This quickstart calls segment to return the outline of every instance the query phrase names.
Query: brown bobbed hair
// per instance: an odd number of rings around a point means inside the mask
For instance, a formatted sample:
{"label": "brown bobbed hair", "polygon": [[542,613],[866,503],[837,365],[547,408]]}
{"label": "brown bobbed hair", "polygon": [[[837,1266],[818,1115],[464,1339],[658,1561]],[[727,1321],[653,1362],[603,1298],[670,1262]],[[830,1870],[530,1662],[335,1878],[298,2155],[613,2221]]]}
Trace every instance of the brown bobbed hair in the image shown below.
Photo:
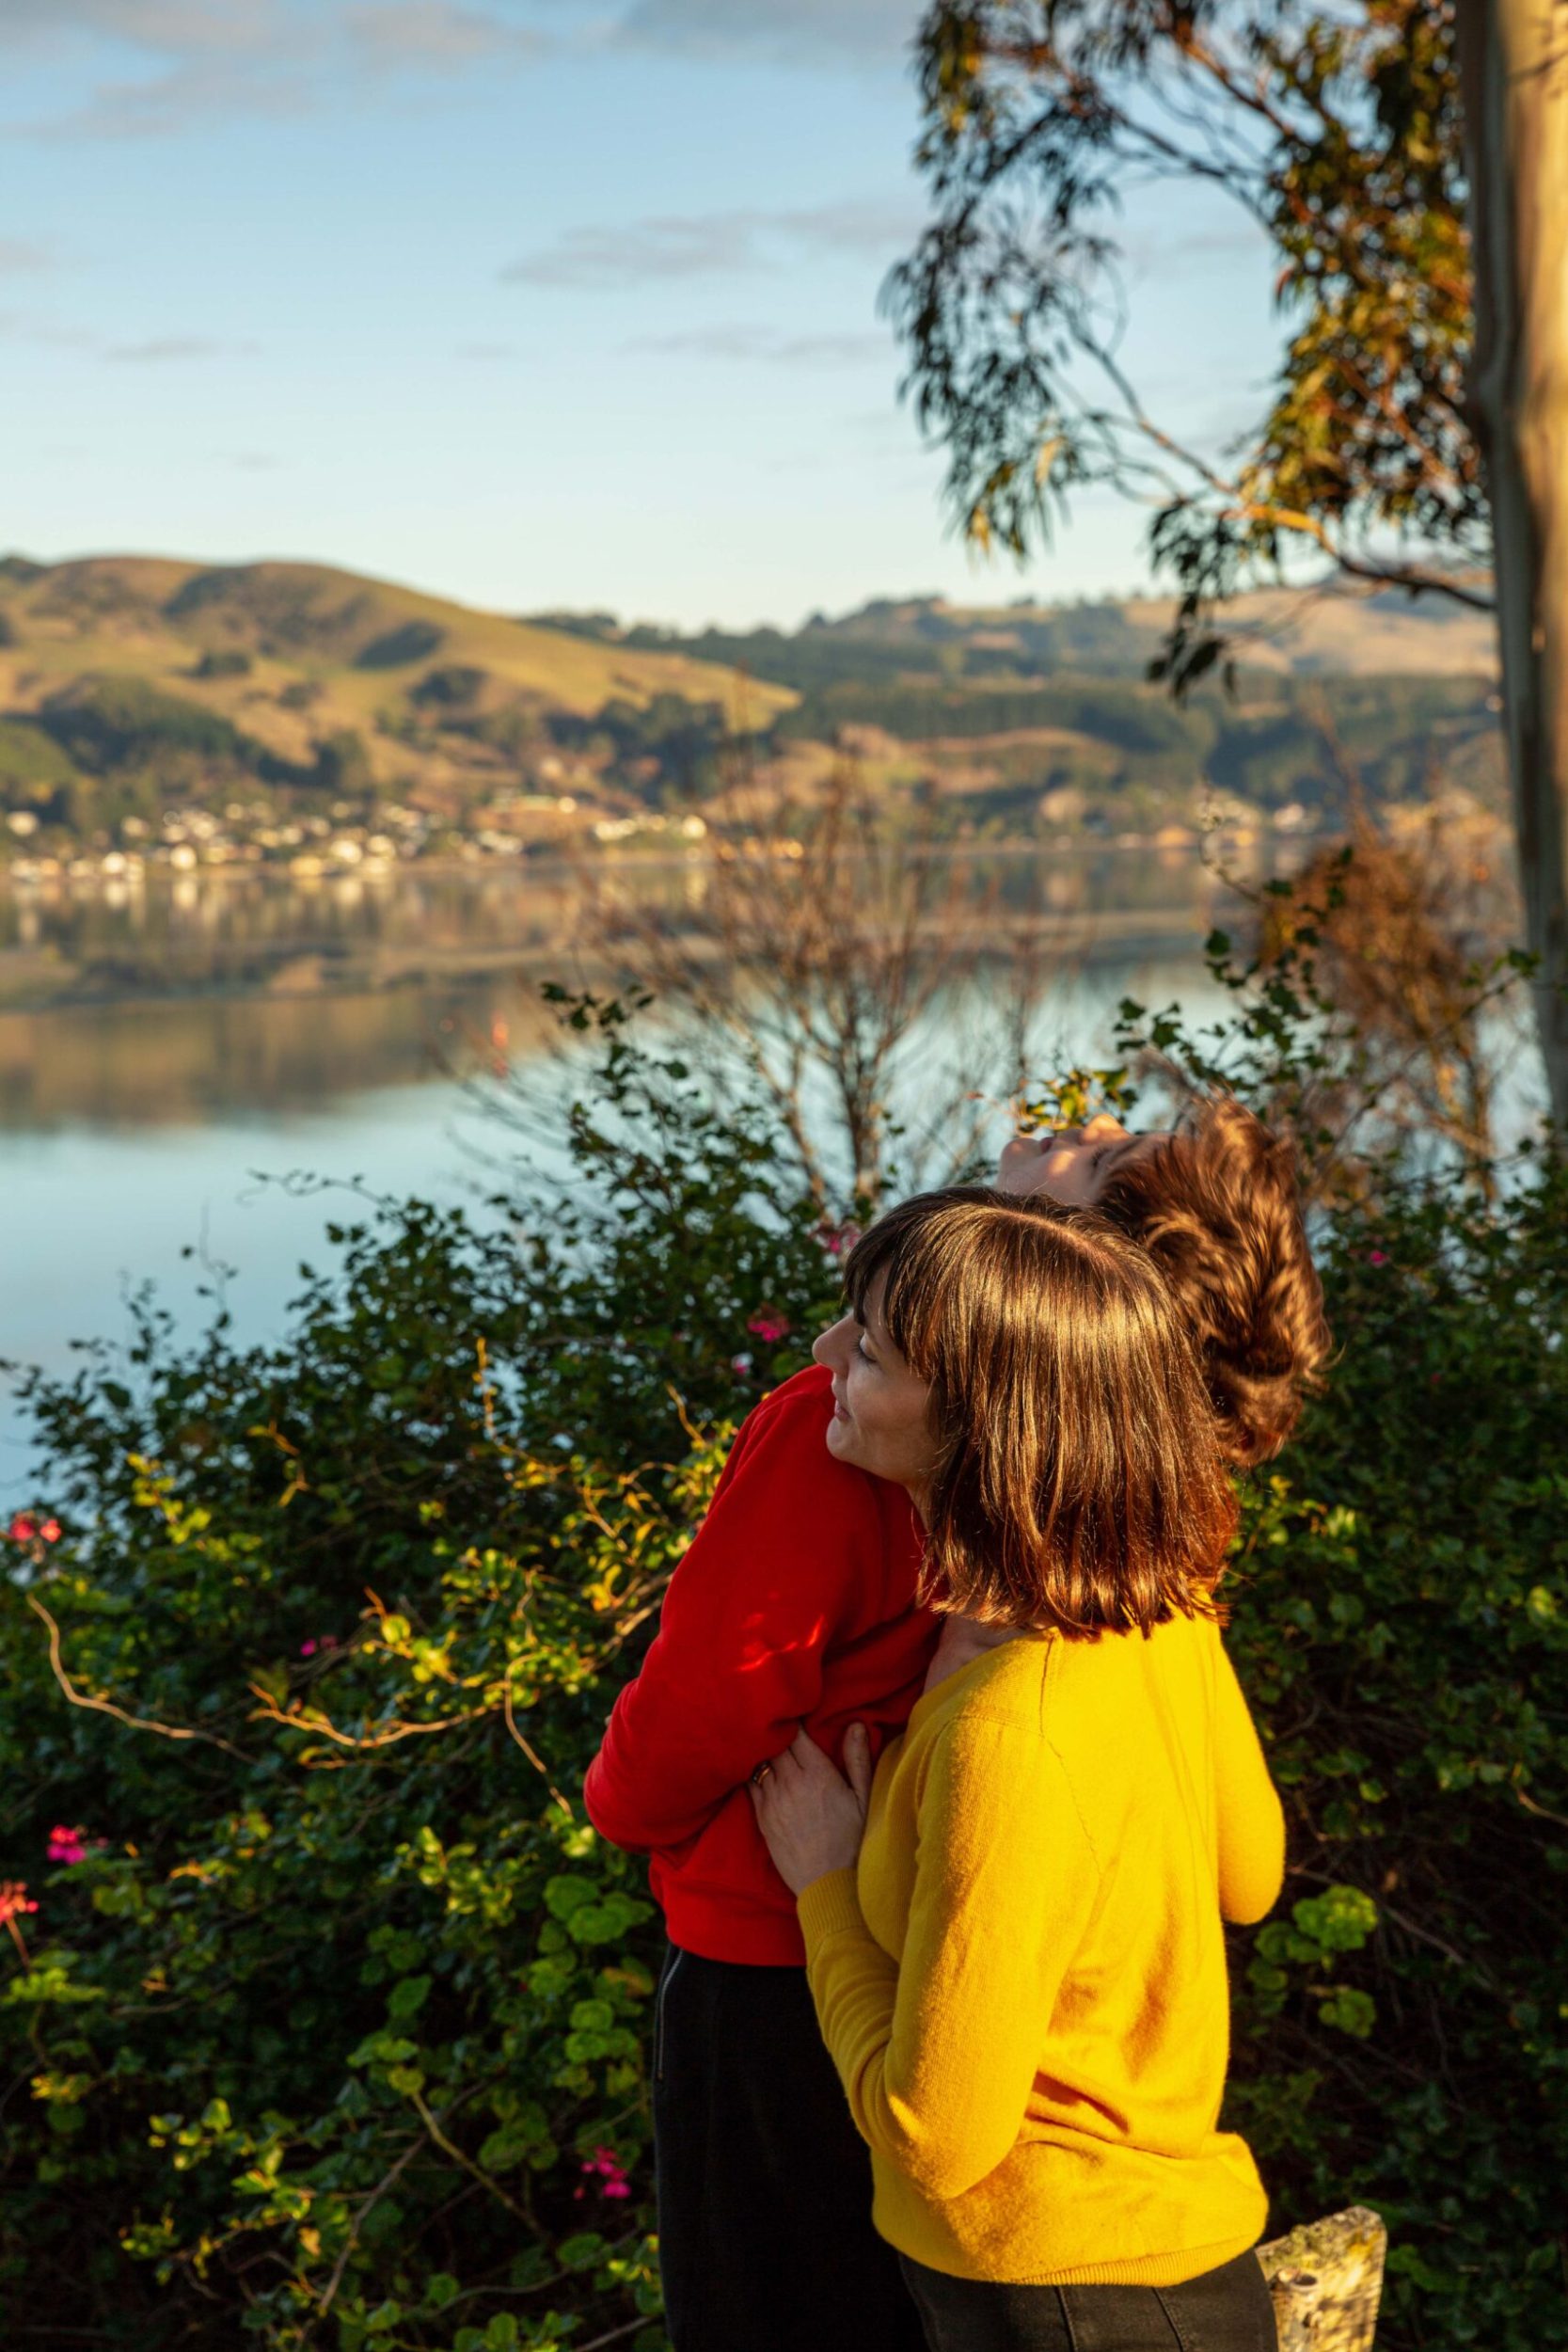
{"label": "brown bobbed hair", "polygon": [[1216,1095],[1196,1101],[1171,1136],[1113,1168],[1095,1204],[1098,1212],[1153,1257],[1196,1342],[1222,1447],[1229,1461],[1246,1468],[1276,1454],[1297,1423],[1304,1395],[1319,1385],[1332,1343],[1304,1225],[1293,1147],[1231,1096]]}
{"label": "brown bobbed hair", "polygon": [[1194,1344],[1171,1295],[1147,1254],[1093,1213],[977,1187],[954,1187],[914,1198],[885,1213],[854,1248],[846,1269],[846,1293],[863,1324],[875,1291],[882,1326],[915,1375],[928,1383],[936,1461],[927,1500],[927,1543],[920,1596],[931,1608],[1013,1628],[1053,1629],[1069,1638],[1151,1628],[1176,1613],[1219,1614],[1212,1596],[1238,1518]]}

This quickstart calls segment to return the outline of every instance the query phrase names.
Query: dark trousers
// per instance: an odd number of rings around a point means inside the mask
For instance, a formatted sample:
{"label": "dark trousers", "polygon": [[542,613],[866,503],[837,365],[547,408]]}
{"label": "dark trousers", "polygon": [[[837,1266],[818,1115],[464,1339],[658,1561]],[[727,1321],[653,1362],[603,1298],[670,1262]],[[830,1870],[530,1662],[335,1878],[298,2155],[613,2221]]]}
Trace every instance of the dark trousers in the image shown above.
{"label": "dark trousers", "polygon": [[952,2278],[901,2257],[903,2272],[923,2317],[928,2352],[1277,2352],[1277,2337],[1270,2295],[1255,2254],[1250,2252],[1182,2284],[1164,2288],[1116,2285],[1030,2286],[974,2281]]}
{"label": "dark trousers", "polygon": [[925,2352],[926,2339],[893,2250],[871,2227],[871,2163],[821,2038],[803,1968],[716,1963],[671,1947],[657,1995],[653,2085],[660,2256],[668,2329],[676,2352]]}

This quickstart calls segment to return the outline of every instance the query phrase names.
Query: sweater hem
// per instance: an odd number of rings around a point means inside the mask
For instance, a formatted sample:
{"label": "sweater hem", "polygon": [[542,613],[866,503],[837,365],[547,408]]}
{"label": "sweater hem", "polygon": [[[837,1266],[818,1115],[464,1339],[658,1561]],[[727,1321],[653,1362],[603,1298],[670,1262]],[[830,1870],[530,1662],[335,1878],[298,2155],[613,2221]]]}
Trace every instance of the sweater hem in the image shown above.
{"label": "sweater hem", "polygon": [[791,1914],[737,1918],[734,1910],[720,1903],[692,1900],[672,1887],[662,1907],[666,1933],[671,1944],[702,1959],[738,1965],[789,1967],[803,1971],[807,1957],[799,1926]]}
{"label": "sweater hem", "polygon": [[921,2266],[971,2282],[1032,2286],[1106,2285],[1180,2286],[1227,2264],[1259,2245],[1261,2231],[1251,2231],[1200,2247],[1180,2250],[1109,2259],[1096,2263],[1072,2263],[1043,2269],[980,2270],[930,2260],[931,2249],[904,2244],[882,2231],[890,2246]]}

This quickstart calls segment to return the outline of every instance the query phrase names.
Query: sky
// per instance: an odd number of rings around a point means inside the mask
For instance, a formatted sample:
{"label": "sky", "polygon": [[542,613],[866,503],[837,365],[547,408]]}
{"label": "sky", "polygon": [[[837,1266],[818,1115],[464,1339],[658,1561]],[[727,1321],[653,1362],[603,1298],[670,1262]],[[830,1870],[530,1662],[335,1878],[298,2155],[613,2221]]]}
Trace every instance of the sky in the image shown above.
{"label": "sky", "polygon": [[[970,603],[1128,593],[1147,583],[1143,513],[1108,497],[1083,501],[1052,550],[1027,564],[977,561],[955,537],[941,500],[942,465],[897,398],[901,357],[877,297],[889,266],[919,233],[923,195],[910,159],[919,122],[909,53],[919,9],[895,0],[0,0],[0,543],[44,561],[99,551],[159,552],[228,563],[277,555],[340,564],[504,612],[589,608],[680,627],[787,625],[880,595],[941,593]],[[1174,428],[1212,446],[1258,411],[1279,338],[1265,249],[1217,198],[1164,190],[1136,198],[1125,215],[1130,365]]]}

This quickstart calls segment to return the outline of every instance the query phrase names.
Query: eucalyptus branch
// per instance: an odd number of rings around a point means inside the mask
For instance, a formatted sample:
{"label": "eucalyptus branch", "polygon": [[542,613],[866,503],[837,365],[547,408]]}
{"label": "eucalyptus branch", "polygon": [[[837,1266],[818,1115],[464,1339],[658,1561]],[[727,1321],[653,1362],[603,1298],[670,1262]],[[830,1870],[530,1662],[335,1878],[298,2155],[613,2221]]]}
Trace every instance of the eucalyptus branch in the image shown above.
{"label": "eucalyptus branch", "polygon": [[29,1606],[42,1621],[48,1631],[50,1662],[57,1685],[70,1704],[79,1708],[103,1713],[130,1727],[178,1741],[196,1741],[213,1746],[245,1763],[254,1760],[244,1751],[219,1736],[194,1727],[172,1725],[151,1719],[138,1717],[109,1699],[79,1691],[67,1672],[62,1660],[60,1631],[55,1618],[33,1592],[25,1596]]}

